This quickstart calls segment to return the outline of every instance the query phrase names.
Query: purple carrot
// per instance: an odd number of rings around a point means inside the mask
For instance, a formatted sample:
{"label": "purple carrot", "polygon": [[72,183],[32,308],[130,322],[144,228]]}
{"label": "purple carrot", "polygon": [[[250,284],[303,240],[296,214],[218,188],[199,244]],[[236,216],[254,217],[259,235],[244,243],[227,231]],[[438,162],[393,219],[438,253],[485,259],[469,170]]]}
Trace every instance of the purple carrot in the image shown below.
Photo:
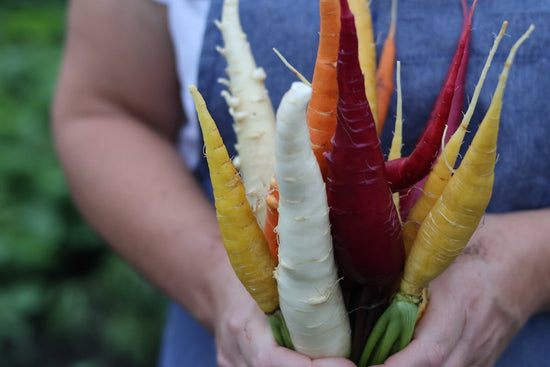
{"label": "purple carrot", "polygon": [[[386,163],[386,172],[392,191],[395,192],[408,188],[425,177],[430,170],[439,152],[444,131],[450,115],[451,108],[453,97],[455,93],[457,77],[471,32],[471,25],[473,13],[477,0],[475,0],[472,6],[469,17],[468,22],[465,22],[460,36],[456,50],[448,70],[444,83],[435,103],[427,123],[412,153],[407,157],[399,158]],[[454,112],[460,119],[460,110]]]}
{"label": "purple carrot", "polygon": [[385,161],[377,134],[374,119],[365,94],[363,76],[360,67],[357,49],[358,44],[353,15],[350,11],[346,0],[340,0],[341,8],[341,29],[337,68],[339,95],[337,107],[337,123],[332,143],[332,149],[327,155],[328,166],[327,175],[327,193],[330,210],[330,219],[336,258],[339,265],[345,276],[362,285],[376,287],[381,290],[395,282],[398,278],[404,264],[404,252],[400,222],[387,181],[384,165]]}

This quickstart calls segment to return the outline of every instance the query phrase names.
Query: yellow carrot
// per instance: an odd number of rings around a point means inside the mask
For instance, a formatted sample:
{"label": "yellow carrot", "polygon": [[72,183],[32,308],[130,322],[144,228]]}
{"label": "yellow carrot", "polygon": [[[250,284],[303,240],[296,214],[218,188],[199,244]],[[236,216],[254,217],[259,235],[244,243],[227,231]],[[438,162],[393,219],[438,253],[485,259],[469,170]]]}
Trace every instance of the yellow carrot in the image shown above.
{"label": "yellow carrot", "polygon": [[418,200],[412,208],[403,227],[403,236],[406,254],[408,255],[418,232],[420,226],[443,191],[453,172],[452,168],[454,167],[461,145],[477,103],[486,75],[495,53],[507,27],[508,23],[506,20],[503,24],[499,33],[495,39],[473,94],[471,102],[467,110],[459,127],[449,140],[444,149],[437,162],[434,166],[427,179],[421,195]]}
{"label": "yellow carrot", "polygon": [[348,0],[349,6],[354,16],[358,39],[358,49],[360,66],[364,76],[365,92],[376,124],[378,127],[378,109],[377,92],[376,69],[376,45],[374,41],[374,37],[372,25],[372,19],[369,4],[369,0]]}
{"label": "yellow carrot", "polygon": [[205,102],[195,86],[190,86],[189,89],[193,97],[203,135],[210,175],[214,192],[217,219],[225,248],[232,266],[237,276],[248,291],[265,313],[270,313],[276,310],[279,304],[277,285],[273,275],[276,264],[269,251],[268,245],[251,207],[246,198],[245,189],[240,177],[229,156],[215,123],[209,113]]}
{"label": "yellow carrot", "polygon": [[533,30],[532,25],[527,31],[513,46],[506,61],[488,110],[476,133],[472,142],[459,166],[422,224],[406,262],[400,288],[389,307],[378,321],[370,336],[361,359],[359,366],[364,366],[368,363],[381,364],[391,354],[404,348],[411,340],[418,314],[423,289],[446,269],[462,251],[477,228],[491,197],[494,178],[494,169],[496,161],[497,141],[503,94],[510,68],[517,49]]}
{"label": "yellow carrot", "polygon": [[477,227],[483,215],[491,197],[496,159],[497,140],[503,94],[511,64],[519,46],[528,36],[534,28],[530,27],[526,34],[519,39],[513,47],[507,59],[489,108],[474,138],[459,167],[449,181],[437,202],[436,202],[421,226],[406,264],[401,289],[403,293],[412,296],[418,296],[427,283],[443,272],[460,253]]}
{"label": "yellow carrot", "polygon": [[[402,113],[402,95],[401,88],[400,67],[400,63],[398,60],[397,63],[396,79],[397,85],[397,100],[396,113],[395,126],[394,133],[390,149],[388,156],[388,161],[391,160],[397,159],[401,157],[402,139],[402,128],[403,124]],[[398,191],[392,194],[395,205],[399,214],[399,209],[400,195]]]}

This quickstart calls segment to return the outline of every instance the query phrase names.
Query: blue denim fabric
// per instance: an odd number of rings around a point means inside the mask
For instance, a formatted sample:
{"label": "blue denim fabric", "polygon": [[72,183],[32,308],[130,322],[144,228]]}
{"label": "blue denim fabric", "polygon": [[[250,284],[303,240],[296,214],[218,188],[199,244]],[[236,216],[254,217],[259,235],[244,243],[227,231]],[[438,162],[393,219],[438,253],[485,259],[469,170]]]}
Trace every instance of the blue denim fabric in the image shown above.
{"label": "blue denim fabric", "polygon": [[[518,53],[511,71],[505,95],[499,137],[499,161],[497,165],[494,191],[488,212],[501,212],[550,206],[550,138],[550,105],[547,101],[550,89],[550,0],[483,0],[477,4],[470,47],[470,61],[466,86],[467,97],[471,96],[493,40],[504,19],[509,21],[507,33],[495,57],[470,127],[474,131],[487,109],[508,51],[517,38],[533,23],[538,27]],[[451,60],[462,25],[462,10],[459,1],[421,0],[399,2],[396,40],[398,57],[402,66],[404,133],[404,155],[409,153],[430,112]],[[266,84],[275,108],[295,77],[280,61],[271,49],[275,47],[300,71],[311,81],[318,38],[318,2],[310,0],[284,0],[260,2],[253,0],[240,0],[241,20],[258,64],[264,68],[268,76]],[[171,309],[161,357],[160,367],[187,366],[215,366],[215,351],[213,338],[175,304]],[[235,140],[225,102],[219,95],[223,88],[216,79],[225,75],[225,61],[215,50],[215,46],[224,44],[212,20],[220,18],[222,0],[214,0],[211,7],[200,68],[199,87],[215,120],[218,124],[231,154],[236,154],[232,147]],[[515,338],[499,360],[497,367],[520,366],[550,366],[549,358],[545,355],[546,347],[550,346],[550,312],[533,317]],[[389,25],[390,0],[371,0],[371,9],[379,53]],[[383,150],[387,152],[391,139],[395,100],[394,95],[383,137]],[[212,199],[206,164],[202,163],[195,173]],[[464,147],[468,146],[473,134],[469,134]]]}
{"label": "blue denim fabric", "polygon": [[212,335],[189,314],[179,306],[174,303],[170,305],[167,317],[168,321],[164,331],[162,347],[159,358],[159,367],[203,367],[216,366],[216,351]]}

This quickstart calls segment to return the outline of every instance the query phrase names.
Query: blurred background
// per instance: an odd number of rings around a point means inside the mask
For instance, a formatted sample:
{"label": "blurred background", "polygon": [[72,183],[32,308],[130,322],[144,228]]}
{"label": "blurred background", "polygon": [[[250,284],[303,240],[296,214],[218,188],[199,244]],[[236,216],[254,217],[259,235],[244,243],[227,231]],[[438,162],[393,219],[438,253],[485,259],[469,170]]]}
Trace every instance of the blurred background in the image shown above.
{"label": "blurred background", "polygon": [[49,126],[50,106],[58,72],[64,37],[65,17],[67,2],[63,0],[0,0],[0,367],[50,366],[91,367],[137,367],[154,365],[164,317],[165,299],[107,248],[101,240],[86,224],[73,206],[53,148]]}

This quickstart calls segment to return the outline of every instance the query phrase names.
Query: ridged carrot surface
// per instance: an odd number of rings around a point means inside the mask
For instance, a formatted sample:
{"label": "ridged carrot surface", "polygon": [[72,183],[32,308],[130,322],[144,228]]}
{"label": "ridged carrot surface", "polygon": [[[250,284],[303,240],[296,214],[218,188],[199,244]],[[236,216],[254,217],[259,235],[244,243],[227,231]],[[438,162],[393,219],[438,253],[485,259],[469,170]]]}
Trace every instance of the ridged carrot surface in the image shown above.
{"label": "ridged carrot surface", "polygon": [[279,301],[276,281],[272,275],[276,265],[271,255],[262,231],[246,198],[245,189],[239,174],[233,165],[215,123],[209,113],[205,102],[195,86],[190,86],[190,91],[193,97],[203,135],[210,175],[214,193],[216,212],[219,227],[225,248],[234,271],[242,283],[264,312],[270,313],[278,309]]}
{"label": "ridged carrot surface", "polygon": [[374,39],[374,34],[372,24],[372,16],[371,16],[369,0],[349,0],[349,6],[354,16],[358,39],[358,49],[360,66],[364,76],[365,91],[375,122],[378,128],[378,106],[376,68],[377,70],[376,58],[376,45]]}
{"label": "ridged carrot surface", "polygon": [[416,322],[423,291],[428,284],[448,268],[465,247],[481,221],[492,194],[497,151],[497,143],[502,105],[502,99],[510,68],[517,50],[533,30],[533,26],[514,44],[505,63],[489,107],[460,165],[451,178],[440,196],[421,225],[406,263],[399,289],[391,304],[378,321],[370,336],[358,367],[383,363],[388,356],[404,348],[411,340]]}
{"label": "ridged carrot surface", "polygon": [[523,42],[534,28],[530,28],[528,32],[514,45],[507,59],[487,112],[476,133],[460,165],[451,178],[437,201],[420,227],[409,256],[407,260],[401,286],[401,292],[408,295],[419,295],[427,283],[443,272],[460,253],[471,237],[483,215],[491,197],[497,153],[497,142],[502,104],[502,99],[508,76],[509,70],[518,47]]}
{"label": "ridged carrot surface", "polygon": [[428,177],[423,187],[422,193],[412,208],[406,221],[403,226],[403,235],[406,253],[408,254],[418,232],[420,226],[443,191],[453,172],[452,168],[455,166],[463,139],[466,133],[484,82],[488,70],[499,43],[503,36],[508,23],[504,22],[503,26],[495,40],[474,91],[471,102],[459,127],[448,141]]}
{"label": "ridged carrot surface", "polygon": [[338,51],[340,24],[340,13],[339,0],[320,0],[320,35],[318,49],[312,81],[312,94],[306,116],[313,150],[320,168],[323,178],[326,178],[327,163],[324,155],[330,150],[336,123],[336,110],[338,95],[338,88],[336,74],[336,66]]}
{"label": "ridged carrot surface", "polygon": [[329,167],[327,174],[327,191],[330,210],[330,220],[337,259],[344,273],[356,282],[365,285],[369,284],[383,288],[397,280],[403,265],[404,255],[401,231],[401,226],[384,171],[384,157],[382,153],[373,117],[364,92],[364,83],[357,53],[357,40],[353,16],[345,0],[341,0],[341,23],[340,46],[337,75],[339,84],[338,121],[331,151],[327,156]]}
{"label": "ridged carrot surface", "polygon": [[266,213],[265,200],[269,187],[270,181],[274,174],[274,159],[275,113],[264,82],[267,76],[263,68],[257,66],[248,41],[241,25],[239,13],[239,0],[224,0],[221,20],[215,23],[220,30],[224,41],[224,47],[216,48],[227,61],[226,73],[229,79],[220,79],[221,83],[228,87],[227,91],[222,92],[234,121],[233,125],[237,139],[236,149],[239,160],[239,169],[245,185],[247,198],[254,211],[259,224],[263,228]]}

